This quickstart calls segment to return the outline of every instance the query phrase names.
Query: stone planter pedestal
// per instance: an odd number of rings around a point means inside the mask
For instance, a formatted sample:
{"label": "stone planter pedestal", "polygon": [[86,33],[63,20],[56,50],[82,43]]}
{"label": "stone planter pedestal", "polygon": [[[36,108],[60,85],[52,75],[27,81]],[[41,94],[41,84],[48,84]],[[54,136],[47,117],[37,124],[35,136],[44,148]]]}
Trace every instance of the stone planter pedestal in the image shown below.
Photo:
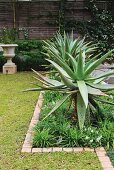
{"label": "stone planter pedestal", "polygon": [[7,60],[8,61],[4,64],[3,69],[3,74],[13,74],[17,72],[17,65],[16,67],[15,63],[12,62],[12,59],[15,55],[15,48],[19,45],[15,44],[0,44],[0,45],[3,49],[3,55]]}

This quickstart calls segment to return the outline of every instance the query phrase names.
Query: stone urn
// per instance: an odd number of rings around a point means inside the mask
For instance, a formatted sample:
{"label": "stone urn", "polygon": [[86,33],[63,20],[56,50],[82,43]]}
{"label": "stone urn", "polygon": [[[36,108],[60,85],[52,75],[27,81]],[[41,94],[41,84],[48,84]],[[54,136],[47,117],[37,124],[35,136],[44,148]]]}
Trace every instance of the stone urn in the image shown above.
{"label": "stone urn", "polygon": [[15,48],[19,45],[15,44],[0,44],[0,45],[3,49],[3,55],[7,60],[8,61],[4,64],[3,69],[3,74],[13,74],[17,72],[17,65],[16,67],[15,63],[12,62],[12,59],[15,55]]}

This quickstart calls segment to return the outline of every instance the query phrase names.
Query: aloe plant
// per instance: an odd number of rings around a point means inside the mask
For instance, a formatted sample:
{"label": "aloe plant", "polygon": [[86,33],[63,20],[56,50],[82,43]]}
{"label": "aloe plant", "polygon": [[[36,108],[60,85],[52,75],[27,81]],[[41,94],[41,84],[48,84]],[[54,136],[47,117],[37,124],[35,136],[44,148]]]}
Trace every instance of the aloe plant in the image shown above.
{"label": "aloe plant", "polygon": [[[67,51],[67,56],[70,61],[70,67],[69,64],[63,58],[58,56],[54,56],[57,59],[53,61],[53,56],[52,57],[50,53],[50,59],[46,59],[47,61],[51,63],[54,68],[56,69],[59,74],[59,76],[60,80],[59,80],[48,78],[33,70],[37,75],[38,76],[34,78],[38,80],[38,87],[30,89],[27,89],[27,91],[43,91],[47,90],[54,91],[58,91],[63,94],[63,98],[59,101],[57,102],[55,106],[48,114],[45,118],[49,116],[53,113],[70,97],[72,102],[74,102],[74,107],[75,113],[78,117],[78,121],[80,129],[82,129],[84,125],[85,119],[87,113],[90,114],[94,111],[96,110],[97,100],[110,104],[114,105],[114,103],[107,101],[106,101],[98,97],[101,96],[109,96],[105,93],[108,91],[114,89],[114,85],[112,84],[106,84],[102,83],[109,75],[113,75],[114,71],[109,71],[106,73],[104,73],[95,77],[92,76],[92,72],[111,54],[114,50],[109,51],[109,52],[104,55],[99,59],[95,59],[98,57],[96,56],[88,61],[86,61],[86,53],[85,51],[80,49],[79,55],[75,57],[74,57],[70,54]],[[39,82],[41,82],[41,85],[39,85]]]}
{"label": "aloe plant", "polygon": [[98,106],[96,101],[99,100],[102,102],[105,102],[110,104],[114,104],[108,101],[104,101],[104,100],[98,97],[99,96],[108,96],[106,92],[114,89],[114,85],[108,84],[103,84],[104,79],[108,77],[109,76],[114,74],[114,71],[110,71],[106,73],[104,73],[96,77],[92,77],[92,72],[111,54],[114,50],[109,51],[109,52],[102,56],[98,59],[99,54],[91,58],[90,57],[95,49],[94,45],[91,45],[91,43],[86,43],[85,44],[84,39],[80,40],[79,39],[73,40],[73,36],[70,37],[64,33],[64,37],[63,37],[58,33],[55,37],[55,41],[44,41],[45,45],[45,50],[47,50],[46,57],[47,55],[47,60],[58,73],[58,77],[53,79],[45,77],[39,73],[34,70],[33,70],[37,75],[36,79],[40,82],[41,82],[41,85],[38,84],[39,87],[30,89],[27,90],[36,91],[43,91],[47,90],[54,91],[58,91],[63,94],[63,98],[59,101],[57,102],[55,106],[49,113],[46,117],[50,115],[54,112],[69,98],[71,98],[71,102],[75,103],[74,104],[74,109],[76,116],[77,114],[80,129],[82,129],[84,125],[86,114],[89,115],[92,113],[96,112],[96,114],[99,109],[99,106]]}
{"label": "aloe plant", "polygon": [[91,42],[87,43],[84,42],[85,38],[81,39],[80,38],[74,39],[73,36],[73,31],[72,34],[70,36],[68,35],[64,32],[64,36],[62,36],[59,32],[54,36],[53,41],[51,40],[43,41],[44,43],[44,47],[45,51],[47,51],[48,52],[44,53],[50,60],[50,57],[53,61],[57,62],[59,61],[55,59],[58,57],[62,59],[67,62],[70,66],[71,67],[73,66],[69,63],[71,62],[69,57],[68,54],[72,55],[75,58],[77,58],[80,52],[80,49],[85,50],[86,56],[87,57],[89,58],[92,54],[91,53],[97,49],[96,45]]}

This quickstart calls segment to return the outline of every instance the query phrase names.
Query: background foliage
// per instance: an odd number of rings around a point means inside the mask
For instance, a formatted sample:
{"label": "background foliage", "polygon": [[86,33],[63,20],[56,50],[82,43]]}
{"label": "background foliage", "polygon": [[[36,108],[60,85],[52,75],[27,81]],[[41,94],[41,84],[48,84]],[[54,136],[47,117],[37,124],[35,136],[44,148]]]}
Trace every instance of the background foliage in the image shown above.
{"label": "background foliage", "polygon": [[[69,32],[70,31],[75,30],[73,31],[79,33],[84,36],[85,36],[87,40],[91,40],[95,43],[97,43],[99,48],[98,47],[98,52],[103,51],[101,52],[105,52],[104,53],[114,48],[114,26],[112,18],[112,14],[110,11],[103,9],[98,8],[96,4],[97,1],[95,0],[87,0],[85,5],[85,9],[90,12],[91,19],[86,21],[80,21],[72,20],[72,19],[63,23],[64,27],[65,30]],[[111,58],[110,59],[114,58],[114,53],[113,53]]]}
{"label": "background foliage", "polygon": [[[45,69],[44,65],[48,63],[44,60],[44,55],[42,54],[43,50],[43,45],[42,40],[17,40],[14,42],[18,44],[18,47],[16,49],[16,55],[13,59],[13,61],[17,66],[18,71],[26,71],[31,70],[31,68],[35,69],[36,70],[43,70]],[[2,54],[1,52],[0,57],[0,70],[2,70],[2,67],[6,60],[5,59]]]}

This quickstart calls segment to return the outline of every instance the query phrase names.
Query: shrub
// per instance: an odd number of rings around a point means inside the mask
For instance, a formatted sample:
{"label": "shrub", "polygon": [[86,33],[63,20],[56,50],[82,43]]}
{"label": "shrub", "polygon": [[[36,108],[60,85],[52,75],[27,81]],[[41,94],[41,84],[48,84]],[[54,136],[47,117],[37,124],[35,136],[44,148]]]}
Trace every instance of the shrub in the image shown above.
{"label": "shrub", "polygon": [[6,27],[2,28],[0,30],[0,42],[4,43],[5,44],[14,44],[16,39],[17,39],[17,34],[18,36],[17,30],[13,28],[9,28]]}
{"label": "shrub", "polygon": [[3,56],[2,52],[0,52],[0,71],[2,71],[2,67],[5,63],[6,60],[5,59]]}
{"label": "shrub", "polygon": [[113,166],[114,166],[114,149],[109,151],[108,150],[107,154],[109,157],[111,161]]}
{"label": "shrub", "polygon": [[[18,44],[18,47],[16,49],[16,55],[13,59],[13,61],[17,66],[18,71],[26,71],[31,70],[31,68],[35,69],[36,70],[45,70],[45,64],[46,66],[48,62],[46,62],[44,58],[44,54],[41,53],[45,50],[43,50],[43,44],[41,40],[17,40],[14,42]],[[3,57],[0,57],[1,61],[0,59],[0,68],[2,71],[2,67],[4,63],[3,60],[4,60]]]}
{"label": "shrub", "polygon": [[[107,52],[112,49],[114,49],[114,26],[112,17],[112,13],[111,12],[104,9],[101,9],[96,5],[97,1],[95,0],[86,0],[85,3],[85,10],[87,10],[91,16],[91,19],[90,19],[86,21],[78,21],[70,19],[70,20],[65,22],[65,30],[67,31],[71,31],[72,29],[76,32],[78,32],[82,35],[85,36],[88,41],[93,41],[91,42],[97,43],[98,48],[97,50],[98,52],[102,52],[103,54]],[[112,53],[109,57],[108,59],[109,61],[113,59],[114,59],[114,53]]]}

